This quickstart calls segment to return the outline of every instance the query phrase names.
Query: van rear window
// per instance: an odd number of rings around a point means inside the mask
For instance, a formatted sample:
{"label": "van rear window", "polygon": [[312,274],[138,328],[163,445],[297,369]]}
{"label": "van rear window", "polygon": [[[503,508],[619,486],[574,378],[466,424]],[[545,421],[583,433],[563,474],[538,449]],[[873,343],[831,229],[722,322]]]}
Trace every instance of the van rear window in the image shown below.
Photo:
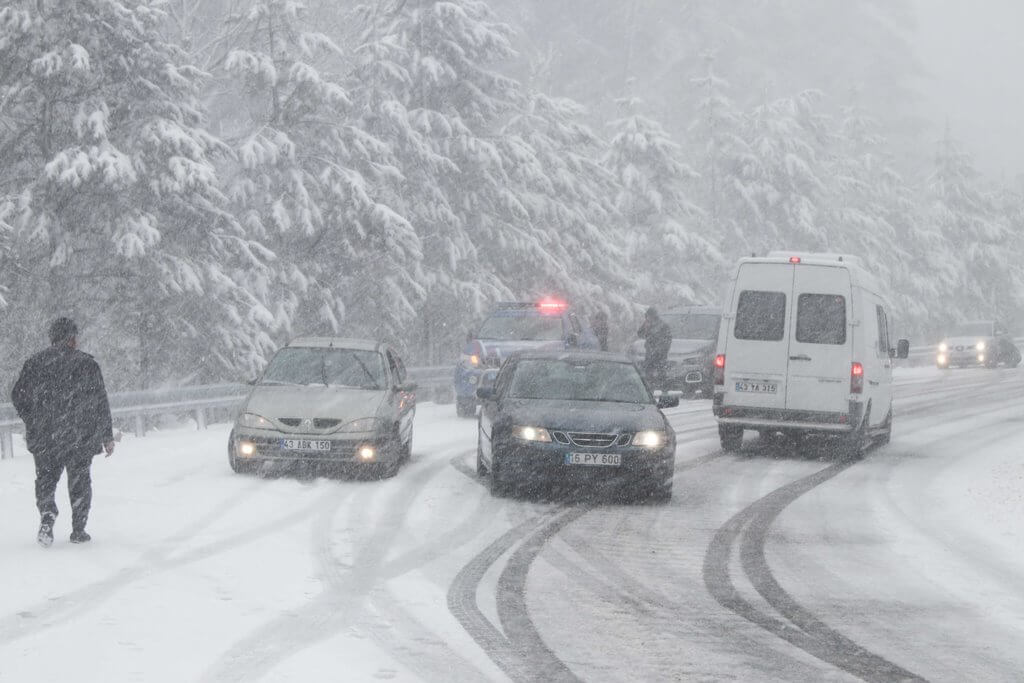
{"label": "van rear window", "polygon": [[743,340],[778,341],[784,339],[785,329],[785,317],[786,295],[781,292],[745,290],[739,294],[734,332],[735,338]]}
{"label": "van rear window", "polygon": [[824,294],[801,294],[798,298],[796,333],[796,341],[803,343],[844,345],[846,341],[845,299],[842,295]]}

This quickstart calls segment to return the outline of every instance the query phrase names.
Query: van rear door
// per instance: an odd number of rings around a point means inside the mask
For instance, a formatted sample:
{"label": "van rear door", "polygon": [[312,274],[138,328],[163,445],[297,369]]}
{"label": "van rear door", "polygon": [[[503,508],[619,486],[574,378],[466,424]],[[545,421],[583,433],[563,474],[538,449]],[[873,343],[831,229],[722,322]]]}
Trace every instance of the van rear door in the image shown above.
{"label": "van rear door", "polygon": [[726,360],[724,390],[727,405],[780,409],[785,409],[790,319],[790,301],[793,284],[793,266],[782,263],[744,263],[739,268],[731,305],[732,319],[728,321],[728,330],[725,347]]}
{"label": "van rear door", "polygon": [[789,365],[786,409],[821,412],[849,412],[850,379],[854,328],[848,324],[852,320],[851,283],[849,271],[844,268],[800,264],[794,267],[792,298],[794,310],[788,357]]}

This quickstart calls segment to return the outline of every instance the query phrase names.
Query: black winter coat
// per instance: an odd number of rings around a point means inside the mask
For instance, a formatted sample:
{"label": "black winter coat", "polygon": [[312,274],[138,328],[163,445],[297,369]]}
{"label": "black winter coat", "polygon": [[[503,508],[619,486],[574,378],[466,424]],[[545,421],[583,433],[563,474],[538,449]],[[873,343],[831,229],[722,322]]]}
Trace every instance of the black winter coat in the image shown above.
{"label": "black winter coat", "polygon": [[25,422],[27,449],[35,455],[71,453],[85,455],[94,455],[102,452],[104,443],[113,440],[111,414],[101,371],[93,356],[62,345],[55,345],[34,355],[26,361],[12,392],[12,401],[19,416]]}
{"label": "black winter coat", "polygon": [[664,363],[668,357],[672,342],[672,335],[671,328],[660,317],[653,320],[646,320],[638,331],[638,336],[645,340],[645,364],[651,364]]}

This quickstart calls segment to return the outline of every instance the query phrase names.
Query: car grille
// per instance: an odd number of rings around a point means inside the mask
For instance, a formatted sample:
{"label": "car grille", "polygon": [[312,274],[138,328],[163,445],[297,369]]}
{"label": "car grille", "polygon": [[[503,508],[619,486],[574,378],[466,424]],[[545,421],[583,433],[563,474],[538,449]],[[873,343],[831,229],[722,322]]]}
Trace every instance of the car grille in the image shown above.
{"label": "car grille", "polygon": [[567,434],[573,445],[584,447],[596,447],[601,448],[608,447],[614,443],[619,435],[613,434],[587,433],[580,433],[572,432]]}
{"label": "car grille", "polygon": [[[312,422],[313,429],[322,430],[329,429],[335,427],[340,423],[340,419],[314,418]],[[298,427],[303,423],[303,418],[289,417],[282,417],[277,420],[287,426],[293,428]]]}

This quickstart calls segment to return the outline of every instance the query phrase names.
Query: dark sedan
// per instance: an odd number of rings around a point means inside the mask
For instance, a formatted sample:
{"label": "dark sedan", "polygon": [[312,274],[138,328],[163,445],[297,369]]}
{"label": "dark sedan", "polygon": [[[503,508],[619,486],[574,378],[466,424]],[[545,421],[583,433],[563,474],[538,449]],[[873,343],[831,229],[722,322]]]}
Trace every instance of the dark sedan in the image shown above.
{"label": "dark sedan", "polygon": [[492,384],[477,389],[482,406],[478,424],[478,474],[489,474],[492,495],[506,495],[521,489],[531,489],[552,484],[568,484],[579,489],[627,488],[647,498],[666,502],[671,497],[676,435],[659,408],[678,405],[678,397],[654,398],[633,362],[616,354],[576,352],[528,352],[508,358]]}

